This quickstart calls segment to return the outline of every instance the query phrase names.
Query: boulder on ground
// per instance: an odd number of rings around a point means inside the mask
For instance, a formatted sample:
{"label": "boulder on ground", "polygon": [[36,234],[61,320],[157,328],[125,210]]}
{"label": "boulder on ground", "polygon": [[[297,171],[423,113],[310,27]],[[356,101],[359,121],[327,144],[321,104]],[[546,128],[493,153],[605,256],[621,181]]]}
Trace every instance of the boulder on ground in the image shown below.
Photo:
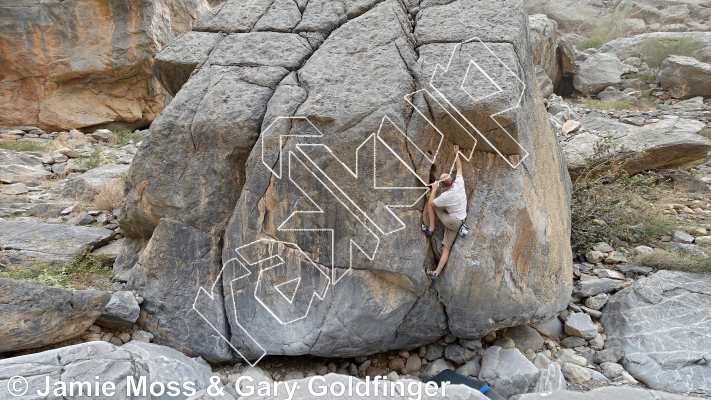
{"label": "boulder on ground", "polygon": [[663,121],[641,127],[636,127],[631,125],[596,117],[584,117],[579,121],[586,130],[595,132],[595,134],[587,132],[576,135],[563,148],[571,175],[575,175],[580,170],[585,167],[585,163],[593,154],[594,145],[600,141],[603,136],[613,135],[612,144],[614,148],[610,149],[610,156],[630,156],[635,155],[622,163],[621,167],[631,174],[653,169],[678,168],[689,169],[704,162],[711,149],[711,140],[697,134],[697,125],[688,123],[680,119]]}
{"label": "boulder on ground", "polygon": [[62,190],[62,196],[73,199],[78,198],[86,199],[91,201],[98,192],[103,184],[113,179],[119,179],[127,173],[130,165],[114,164],[104,164],[90,170],[80,175],[67,179]]}
{"label": "boulder on ground", "polygon": [[[181,346],[181,350],[216,360],[237,359],[224,336],[245,356],[257,359],[261,354],[345,357],[420,346],[434,341],[449,331],[458,338],[477,339],[492,330],[538,321],[567,307],[572,278],[569,238],[569,181],[554,134],[550,131],[542,100],[535,95],[533,60],[527,29],[528,16],[521,2],[422,2],[419,6],[395,0],[350,2],[334,15],[328,2],[310,1],[294,33],[285,33],[293,15],[272,8],[286,2],[229,0],[194,26],[194,31],[229,33],[194,72],[156,121],[134,158],[126,179],[126,200],[119,216],[122,233],[131,239],[149,241],[128,284],[145,298],[145,329],[153,330],[157,342]],[[475,142],[435,101],[443,95],[482,133],[475,150],[464,166],[465,184],[478,200],[468,205],[468,225],[477,227],[477,233],[456,239],[446,270],[433,285],[422,270],[435,264],[444,229],[440,226],[432,240],[418,229],[426,208],[420,197],[432,171],[448,172],[455,158],[452,149],[456,143],[468,156]],[[258,272],[267,266],[258,260],[266,253],[280,256],[286,263],[265,275]],[[463,89],[461,82],[473,60],[488,74],[475,72]],[[273,308],[253,295],[259,289],[273,302],[287,301]],[[342,167],[354,168],[357,159],[365,174],[356,179]],[[380,191],[374,190],[371,172],[377,164]],[[471,40],[471,25],[481,28],[480,42]],[[198,298],[197,307],[214,313],[204,319],[192,308]],[[301,213],[312,209],[309,196],[325,213]],[[293,304],[281,290],[298,297]],[[338,186],[349,200],[341,203]],[[503,92],[485,78],[490,75]],[[492,120],[492,113],[509,109]],[[496,22],[505,14],[508,24]],[[417,10],[417,24],[410,18]],[[246,257],[255,263],[239,263]]]}
{"label": "boulder on ground", "polygon": [[513,340],[516,348],[523,352],[529,349],[535,352],[542,349],[544,344],[544,340],[536,329],[526,325],[507,328],[505,335]]}
{"label": "boulder on ground", "polygon": [[76,338],[85,332],[97,319],[110,298],[110,293],[91,290],[81,290],[75,291],[47,286],[43,283],[36,281],[15,280],[0,278],[0,345],[0,353],[41,347]]}
{"label": "boulder on ground", "polygon": [[558,391],[538,393],[532,393],[514,397],[509,400],[579,400],[617,400],[621,399],[630,400],[698,400],[702,398],[684,396],[675,394],[625,386],[606,386],[585,392],[571,391]]}
{"label": "boulder on ground", "polygon": [[546,392],[556,390],[564,390],[567,388],[567,384],[559,363],[551,361],[543,353],[538,353],[533,361],[534,366],[538,368],[540,372],[534,383],[531,392]]}
{"label": "boulder on ground", "polygon": [[631,57],[635,57],[640,58],[645,61],[646,52],[644,50],[645,45],[649,41],[656,41],[669,44],[680,41],[689,41],[690,39],[704,47],[695,56],[700,62],[711,62],[711,32],[654,32],[641,34],[629,37],[612,40],[601,47],[601,52],[615,55],[619,60],[625,60]]}
{"label": "boulder on ground", "polygon": [[597,325],[593,323],[589,315],[585,313],[573,313],[565,320],[565,333],[571,335],[583,338],[587,340],[595,338],[598,333]]}
{"label": "boulder on ground", "polygon": [[132,293],[128,291],[118,291],[113,294],[103,310],[101,316],[97,319],[96,324],[102,326],[113,329],[132,326],[138,319],[140,312],[140,308],[137,301]]}
{"label": "boulder on ground", "polygon": [[[131,380],[136,384],[145,378],[147,398],[151,398],[148,389],[153,387],[157,390],[162,386],[166,391],[163,397],[157,398],[186,399],[192,392],[183,385],[187,382],[193,382],[195,392],[208,388],[211,384],[212,371],[209,365],[200,359],[192,359],[173,349],[153,344],[132,341],[120,347],[101,341],[95,341],[46,351],[34,354],[0,360],[0,385],[5,388],[12,376],[22,376],[27,380],[30,393],[44,389],[46,377],[52,382],[94,382],[96,374],[100,376],[100,383],[113,382],[116,394],[126,394]],[[177,382],[179,393],[175,396],[167,396],[169,382]],[[218,382],[216,388],[223,389],[222,384]],[[100,395],[94,396],[92,391],[92,398],[105,397]]]}
{"label": "boulder on ground", "polygon": [[555,82],[559,80],[558,65],[558,54],[557,49],[558,45],[557,28],[557,23],[541,14],[529,15],[530,36],[533,53],[533,60],[535,65],[542,67],[551,82]]}
{"label": "boulder on ground", "polygon": [[482,359],[482,363],[479,378],[487,383],[500,394],[507,398],[514,395],[528,392],[531,386],[535,384],[535,380],[539,373],[538,369],[517,349],[503,349],[497,346],[491,346],[485,352]]}
{"label": "boulder on ground", "polygon": [[0,149],[0,184],[13,184],[29,178],[37,179],[49,177],[51,173],[45,170],[40,157],[22,152],[16,152],[8,150]]}
{"label": "boulder on ground", "polygon": [[4,248],[3,253],[12,263],[21,264],[33,260],[41,260],[51,264],[55,264],[72,261],[73,257],[87,249],[90,250],[108,243],[115,235],[114,231],[102,228],[56,224],[50,224],[30,221],[12,220],[6,220],[0,219],[0,242]]}
{"label": "boulder on ground", "polygon": [[686,99],[698,96],[711,96],[711,64],[701,62],[691,57],[677,56],[669,56],[662,64],[660,70],[660,81],[662,88],[671,94],[673,98]]}
{"label": "boulder on ground", "polygon": [[593,95],[597,94],[607,87],[621,83],[621,76],[624,71],[623,66],[619,59],[613,55],[602,53],[596,53],[587,57],[578,67],[578,69],[573,79],[573,86],[585,96]]}
{"label": "boulder on ground", "polygon": [[622,363],[632,376],[652,389],[682,392],[711,391],[711,368],[709,364],[708,339],[711,335],[711,275],[662,270],[650,276],[638,279],[634,284],[611,297],[603,309],[602,323],[607,335],[606,346],[620,348],[624,353]]}

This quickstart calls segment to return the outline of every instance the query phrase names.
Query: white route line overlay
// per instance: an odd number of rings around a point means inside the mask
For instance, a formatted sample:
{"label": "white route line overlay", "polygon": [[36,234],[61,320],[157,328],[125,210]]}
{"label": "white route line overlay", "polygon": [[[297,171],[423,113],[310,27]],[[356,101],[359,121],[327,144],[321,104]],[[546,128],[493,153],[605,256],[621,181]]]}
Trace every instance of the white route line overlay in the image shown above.
{"label": "white route line overlay", "polygon": [[[421,89],[405,96],[405,100],[431,125],[441,137],[434,155],[430,158],[385,114],[377,134],[372,134],[357,148],[355,172],[339,159],[326,144],[295,144],[296,148],[344,196],[352,206],[384,235],[389,235],[405,228],[404,222],[389,207],[412,207],[429,192],[431,184],[424,182],[416,172],[385,142],[380,135],[386,120],[433,165],[435,163],[445,136],[411,101],[412,97],[419,92],[427,93],[475,142],[471,152],[467,155],[460,151],[457,156],[470,161],[477,143],[476,138],[443,106],[441,102],[426,89]],[[515,170],[530,154],[494,117],[521,106],[526,85],[480,38],[476,37],[455,45],[446,68],[437,63],[429,84],[434,90],[465,122]],[[485,47],[491,55],[523,85],[516,105],[489,116],[522,151],[523,155],[515,165],[510,162],[452,103],[449,99],[434,86],[433,81],[438,71],[448,72],[458,48],[476,40]],[[307,155],[303,148],[309,146],[324,146],[353,177],[358,178],[357,152],[370,140],[374,140],[374,189],[423,189],[419,187],[377,187],[376,137],[425,187],[426,191],[412,205],[386,205],[387,210],[403,225],[398,229],[386,233]],[[370,228],[361,222],[367,231],[376,238],[376,247],[371,257],[352,239],[349,244],[349,268],[338,279],[334,279],[336,266],[332,266],[332,278],[326,273],[304,253],[296,243],[278,242],[272,239],[261,239],[235,249],[238,251],[261,241],[267,241],[292,245],[321,272],[329,282],[322,296],[313,292],[308,308],[303,317],[284,322],[259,298],[257,291],[260,285],[263,272],[283,264],[283,260],[278,254],[248,265],[252,266],[276,257],[280,262],[260,271],[254,293],[255,299],[283,326],[305,318],[308,314],[315,298],[324,299],[330,285],[334,285],[344,277],[352,268],[353,245],[369,259],[373,260],[379,247],[380,239]],[[235,315],[235,323],[261,350],[261,354],[257,360],[253,362],[248,359],[198,310],[197,305],[201,293],[209,297],[211,301],[215,301],[215,288],[228,264],[234,260],[247,272],[230,281],[229,289],[233,291],[233,282],[251,275],[251,271],[236,257],[225,262],[214,282],[209,293],[204,288],[200,287],[192,307],[228,345],[250,365],[254,366],[266,355],[266,351],[242,326],[237,319],[237,313],[234,292],[232,298]],[[470,61],[460,87],[475,102],[504,91],[474,60]],[[264,137],[262,141],[262,162],[277,179],[281,179],[283,171],[283,158],[282,149],[284,136],[310,138],[324,136],[307,117],[295,116],[276,117],[276,119],[263,131],[264,135],[272,129],[277,122],[283,119],[304,120],[318,133],[314,135],[279,135],[278,173],[265,160]],[[476,100],[464,85],[468,78],[472,66],[476,67],[499,91]],[[323,209],[307,195],[305,191],[291,178],[291,165],[289,171],[289,178],[318,210],[314,211],[294,211],[277,229],[287,231],[331,231],[331,261],[335,262],[333,255],[335,248],[333,229],[290,229],[282,228],[291,218],[300,213],[305,214],[324,213]],[[292,304],[301,281],[300,277],[275,286],[276,291]],[[293,153],[289,150],[289,163],[293,158],[301,164],[359,221],[358,215]],[[297,281],[297,285],[290,299],[278,287]]]}

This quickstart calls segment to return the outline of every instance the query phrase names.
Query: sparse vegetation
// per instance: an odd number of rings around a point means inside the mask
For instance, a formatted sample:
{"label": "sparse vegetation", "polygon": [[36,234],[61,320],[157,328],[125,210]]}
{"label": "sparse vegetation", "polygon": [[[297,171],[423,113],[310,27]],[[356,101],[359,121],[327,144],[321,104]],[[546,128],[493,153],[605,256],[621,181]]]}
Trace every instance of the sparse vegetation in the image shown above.
{"label": "sparse vegetation", "polygon": [[94,204],[102,210],[109,212],[120,206],[124,198],[124,182],[119,178],[118,178],[105,181],[100,187],[97,194],[94,199]]}
{"label": "sparse vegetation", "polygon": [[[594,243],[602,241],[614,244],[622,242],[647,242],[647,238],[655,232],[651,227],[656,226],[657,213],[642,196],[651,192],[656,186],[658,179],[654,173],[648,172],[631,175],[622,170],[622,166],[636,157],[640,157],[643,153],[615,156],[610,156],[617,150],[620,155],[625,150],[613,144],[612,135],[602,139],[595,145],[593,155],[586,160],[586,165],[573,181],[572,204],[572,234],[571,241],[574,248],[579,251],[584,251]],[[651,228],[639,234],[632,226],[646,226]]]}
{"label": "sparse vegetation", "polygon": [[707,126],[702,129],[702,130],[698,132],[698,134],[709,139],[711,139],[711,126]]}
{"label": "sparse vegetation", "polygon": [[652,267],[656,269],[668,269],[702,273],[711,273],[711,257],[707,256],[711,253],[711,246],[699,246],[699,249],[705,253],[687,253],[680,250],[663,250],[659,249],[654,251],[654,253],[641,257],[640,262],[644,265]]}
{"label": "sparse vegetation", "polygon": [[652,70],[658,70],[665,59],[671,55],[686,56],[693,57],[698,51],[704,47],[704,43],[696,40],[691,37],[685,37],[678,40],[667,40],[652,38],[646,40],[642,45],[641,54],[643,59]]}
{"label": "sparse vegetation", "polygon": [[70,131],[62,133],[55,138],[52,143],[52,150],[57,150],[63,148],[75,149],[79,144],[85,144],[87,140],[84,134],[75,130]]}
{"label": "sparse vegetation", "polygon": [[80,159],[82,163],[86,168],[90,169],[94,168],[100,164],[101,160],[101,154],[99,150],[95,148],[90,155],[80,157]]}
{"label": "sparse vegetation", "polygon": [[42,152],[46,151],[46,145],[40,142],[34,141],[28,141],[6,140],[0,140],[0,149],[10,150],[15,151],[38,151]]}
{"label": "sparse vegetation", "polygon": [[618,100],[600,101],[589,96],[582,99],[582,103],[588,108],[602,110],[622,110],[630,108],[630,101],[624,99]]}
{"label": "sparse vegetation", "polygon": [[142,136],[140,133],[129,130],[123,130],[121,131],[112,132],[111,139],[109,142],[111,144],[121,145],[125,145],[131,143],[137,143],[142,140]]}
{"label": "sparse vegetation", "polygon": [[580,51],[590,48],[599,48],[608,42],[625,36],[625,32],[623,32],[622,25],[625,20],[628,19],[628,12],[625,10],[621,10],[613,13],[603,18],[599,19],[596,25],[591,30],[588,39],[580,43],[576,46]]}
{"label": "sparse vegetation", "polygon": [[630,79],[640,79],[646,83],[649,84],[655,83],[657,79],[657,75],[655,74],[650,73],[646,72],[641,72],[637,73],[634,73],[626,75],[625,76]]}
{"label": "sparse vegetation", "polygon": [[57,265],[52,265],[43,261],[32,261],[22,265],[12,264],[7,265],[5,269],[0,271],[0,277],[14,279],[25,279],[41,281],[47,285],[71,289],[108,289],[110,285],[109,275],[111,270],[105,267],[106,261],[106,256],[93,257],[88,249],[75,256],[70,262]]}

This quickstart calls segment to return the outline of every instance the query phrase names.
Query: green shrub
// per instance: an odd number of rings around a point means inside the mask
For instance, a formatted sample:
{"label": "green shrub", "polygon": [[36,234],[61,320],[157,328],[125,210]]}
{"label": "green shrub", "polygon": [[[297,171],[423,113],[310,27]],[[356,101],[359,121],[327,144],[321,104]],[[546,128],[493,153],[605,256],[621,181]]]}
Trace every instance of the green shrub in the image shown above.
{"label": "green shrub", "polygon": [[43,152],[47,150],[47,145],[39,142],[33,141],[26,141],[6,140],[2,140],[0,143],[0,149],[10,150],[15,151],[39,151]]}
{"label": "green shrub", "polygon": [[583,51],[590,48],[596,48],[598,49],[603,46],[606,42],[604,39],[598,36],[596,36],[587,39],[579,43],[576,47],[581,51]]}
{"label": "green shrub", "polygon": [[110,269],[105,266],[107,259],[105,255],[95,257],[87,250],[78,254],[69,262],[58,265],[52,265],[43,261],[31,261],[22,265],[8,264],[4,270],[0,270],[0,278],[35,280],[45,283],[46,285],[71,289],[108,289],[110,285],[109,279]]}
{"label": "green shrub", "polygon": [[82,156],[80,159],[82,163],[86,168],[90,169],[94,168],[99,165],[101,161],[101,157],[100,152],[98,149],[96,149],[92,151],[92,153],[88,156]]}
{"label": "green shrub", "polygon": [[677,40],[666,40],[654,38],[647,39],[642,45],[641,54],[643,59],[651,69],[658,70],[665,59],[671,55],[686,56],[691,57],[695,56],[698,51],[704,47],[704,43],[696,40],[691,37],[684,37]]}
{"label": "green shrub", "polygon": [[611,135],[600,140],[594,147],[593,155],[587,159],[585,165],[573,179],[572,204],[572,233],[571,242],[575,251],[585,251],[594,243],[602,241],[614,243],[637,241],[644,238],[632,227],[652,222],[658,216],[650,204],[641,196],[651,192],[656,186],[659,177],[650,172],[628,175],[621,167],[626,163],[644,155],[640,153],[618,156],[611,156],[614,152],[622,153],[625,149],[614,144]]}

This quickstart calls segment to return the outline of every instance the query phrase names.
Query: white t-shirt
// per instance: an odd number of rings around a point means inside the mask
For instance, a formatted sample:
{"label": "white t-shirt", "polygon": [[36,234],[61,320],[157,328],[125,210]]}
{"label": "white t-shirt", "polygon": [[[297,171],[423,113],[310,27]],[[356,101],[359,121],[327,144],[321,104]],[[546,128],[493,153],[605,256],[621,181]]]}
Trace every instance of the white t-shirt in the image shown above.
{"label": "white t-shirt", "polygon": [[466,218],[467,212],[466,213],[467,201],[463,178],[461,175],[456,175],[453,187],[447,190],[434,200],[435,207],[444,207],[450,216],[462,221]]}

